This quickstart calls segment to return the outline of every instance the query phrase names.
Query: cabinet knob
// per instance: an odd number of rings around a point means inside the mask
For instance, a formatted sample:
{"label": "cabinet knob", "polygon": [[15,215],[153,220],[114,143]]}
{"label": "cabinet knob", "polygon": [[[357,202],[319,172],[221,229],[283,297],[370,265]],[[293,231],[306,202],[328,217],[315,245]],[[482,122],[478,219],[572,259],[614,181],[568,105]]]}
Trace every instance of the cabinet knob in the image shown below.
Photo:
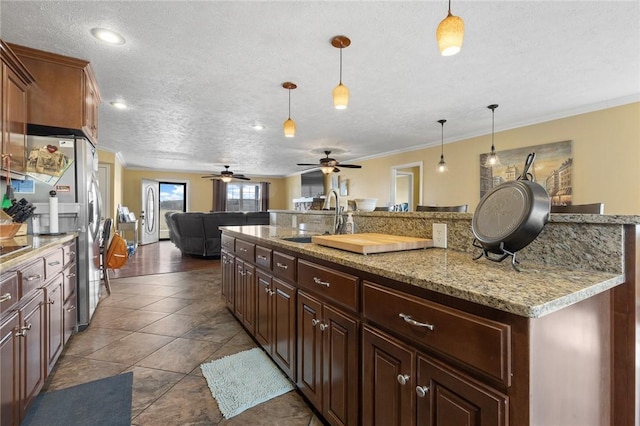
{"label": "cabinet knob", "polygon": [[29,324],[20,328],[20,332],[19,330],[15,335],[17,337],[25,337],[27,333],[27,331],[31,329],[31,323],[29,323]]}
{"label": "cabinet knob", "polygon": [[77,308],[75,307],[77,306],[74,305],[70,306],[67,310],[67,312],[71,312]]}
{"label": "cabinet knob", "polygon": [[315,326],[320,323],[320,321],[314,318],[311,321],[312,326]]}
{"label": "cabinet knob", "polygon": [[7,301],[12,299],[12,297],[11,293],[7,293],[1,296],[0,297],[0,303]]}
{"label": "cabinet knob", "polygon": [[267,294],[270,294],[270,289],[268,287],[264,287],[266,288],[264,289]]}
{"label": "cabinet knob", "polygon": [[275,291],[271,290],[269,290],[269,295],[272,296],[276,293]]}
{"label": "cabinet knob", "polygon": [[50,299],[49,300],[47,303],[47,304],[54,305],[55,301]]}
{"label": "cabinet knob", "polygon": [[74,273],[70,273],[65,277],[70,278],[72,278],[76,276],[76,274]]}
{"label": "cabinet knob", "polygon": [[407,384],[410,378],[410,376],[408,375],[404,375],[400,374],[397,376],[397,380],[399,384],[403,385]]}
{"label": "cabinet knob", "polygon": [[429,391],[429,387],[425,386],[417,386],[416,389],[416,394],[419,395],[417,396],[422,398],[426,396]]}
{"label": "cabinet knob", "polygon": [[320,325],[320,329],[321,331],[325,331],[328,327],[328,325],[324,323],[321,323]]}

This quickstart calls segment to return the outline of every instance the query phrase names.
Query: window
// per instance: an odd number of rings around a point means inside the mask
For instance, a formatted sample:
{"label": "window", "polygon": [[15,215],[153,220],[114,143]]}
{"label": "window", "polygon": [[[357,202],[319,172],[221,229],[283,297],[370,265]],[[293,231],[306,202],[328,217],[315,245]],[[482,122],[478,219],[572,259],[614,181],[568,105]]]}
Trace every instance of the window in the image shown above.
{"label": "window", "polygon": [[234,183],[227,183],[227,211],[261,211],[261,195],[260,184],[244,183]]}

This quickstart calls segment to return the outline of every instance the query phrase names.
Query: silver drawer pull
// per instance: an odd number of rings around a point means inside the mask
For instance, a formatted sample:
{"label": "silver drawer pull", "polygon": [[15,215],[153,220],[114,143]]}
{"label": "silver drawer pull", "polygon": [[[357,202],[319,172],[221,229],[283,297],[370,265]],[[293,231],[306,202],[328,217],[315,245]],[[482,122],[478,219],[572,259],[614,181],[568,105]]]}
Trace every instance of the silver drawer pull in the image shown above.
{"label": "silver drawer pull", "polygon": [[416,389],[416,393],[418,396],[419,397],[424,398],[427,394],[429,391],[429,387],[425,386],[417,386]]}
{"label": "silver drawer pull", "polygon": [[265,287],[265,291],[268,295],[270,293],[270,289],[267,287]]}
{"label": "silver drawer pull", "polygon": [[70,273],[65,277],[70,278],[72,278],[76,276],[76,274],[74,273]]}
{"label": "silver drawer pull", "polygon": [[50,266],[56,266],[60,264],[60,261],[54,261],[47,264]]}
{"label": "silver drawer pull", "polygon": [[0,303],[11,300],[12,298],[12,297],[11,293],[7,293],[1,296],[0,297]]}
{"label": "silver drawer pull", "polygon": [[55,301],[50,299],[47,303],[51,305],[54,305]]}
{"label": "silver drawer pull", "polygon": [[277,262],[277,266],[282,269],[288,269],[288,265],[280,263],[281,262]]}
{"label": "silver drawer pull", "polygon": [[312,326],[314,326],[314,328],[317,324],[321,323],[319,322],[321,321],[314,318],[311,321]]}
{"label": "silver drawer pull", "polygon": [[275,291],[271,290],[269,290],[269,295],[272,296],[276,293]]}
{"label": "silver drawer pull", "polygon": [[321,323],[320,325],[320,329],[321,331],[325,331],[328,327],[328,325],[327,324]]}
{"label": "silver drawer pull", "polygon": [[71,312],[77,308],[75,307],[77,306],[74,305],[70,306],[67,310],[67,312]]}
{"label": "silver drawer pull", "polygon": [[74,256],[75,254],[75,252],[73,251],[69,252],[66,254],[69,256]]}
{"label": "silver drawer pull", "polygon": [[407,384],[410,378],[410,376],[408,375],[404,375],[400,374],[397,376],[397,380],[399,384],[403,385]]}
{"label": "silver drawer pull", "polygon": [[43,277],[39,274],[37,274],[25,278],[26,281],[32,281],[37,280],[42,278]]}
{"label": "silver drawer pull", "polygon": [[248,250],[245,248],[241,248],[243,247],[239,248],[239,251],[243,252],[247,252]]}
{"label": "silver drawer pull", "polygon": [[435,326],[433,324],[423,323],[417,321],[411,318],[412,317],[403,313],[400,313],[399,316],[401,318],[406,322],[412,325],[422,327],[428,328],[430,330],[434,330]]}
{"label": "silver drawer pull", "polygon": [[267,261],[267,257],[262,255],[258,255],[258,257],[257,255],[258,259],[265,261]]}
{"label": "silver drawer pull", "polygon": [[19,331],[14,335],[17,337],[24,337],[27,335],[27,331],[31,329],[31,323],[26,326],[21,327]]}
{"label": "silver drawer pull", "polygon": [[319,278],[315,277],[313,279],[314,283],[318,284],[319,285],[326,286],[327,288],[330,287],[330,283],[325,281],[323,281]]}

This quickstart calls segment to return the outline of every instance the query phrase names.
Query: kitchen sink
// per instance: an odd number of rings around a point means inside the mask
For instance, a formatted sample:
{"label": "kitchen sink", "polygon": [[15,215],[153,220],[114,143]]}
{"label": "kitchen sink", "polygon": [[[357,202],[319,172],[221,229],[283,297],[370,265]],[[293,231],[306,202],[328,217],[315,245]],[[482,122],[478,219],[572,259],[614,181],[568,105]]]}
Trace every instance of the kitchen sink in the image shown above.
{"label": "kitchen sink", "polygon": [[291,237],[281,238],[282,240],[299,243],[312,243],[312,237],[310,236],[302,236],[298,237]]}

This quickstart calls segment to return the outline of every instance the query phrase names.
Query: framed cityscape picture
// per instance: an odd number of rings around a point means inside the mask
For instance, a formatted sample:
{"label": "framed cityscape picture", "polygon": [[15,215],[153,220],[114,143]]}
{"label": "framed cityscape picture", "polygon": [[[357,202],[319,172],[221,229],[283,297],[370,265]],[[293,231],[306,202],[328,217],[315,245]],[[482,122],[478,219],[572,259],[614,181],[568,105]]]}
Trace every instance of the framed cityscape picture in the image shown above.
{"label": "framed cityscape picture", "polygon": [[526,157],[530,153],[535,153],[535,162],[528,172],[533,176],[534,180],[546,189],[550,196],[553,205],[570,205],[572,201],[572,175],[573,163],[572,140],[532,146],[497,152],[501,165],[485,166],[488,153],[480,154],[480,197],[482,198],[488,191],[504,182],[515,180],[521,175]]}

